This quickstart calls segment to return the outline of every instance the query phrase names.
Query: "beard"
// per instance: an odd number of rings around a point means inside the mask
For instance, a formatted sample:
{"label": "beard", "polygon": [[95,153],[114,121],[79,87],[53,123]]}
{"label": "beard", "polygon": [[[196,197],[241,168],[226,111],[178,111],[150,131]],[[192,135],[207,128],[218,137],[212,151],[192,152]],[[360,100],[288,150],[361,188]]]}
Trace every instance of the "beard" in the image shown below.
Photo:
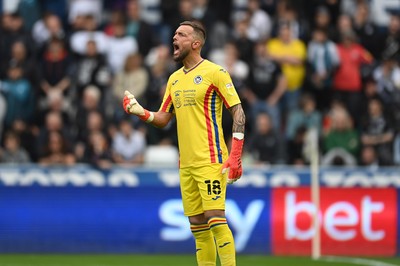
{"label": "beard", "polygon": [[178,55],[173,57],[173,60],[176,62],[182,62],[189,54],[189,50],[182,50]]}

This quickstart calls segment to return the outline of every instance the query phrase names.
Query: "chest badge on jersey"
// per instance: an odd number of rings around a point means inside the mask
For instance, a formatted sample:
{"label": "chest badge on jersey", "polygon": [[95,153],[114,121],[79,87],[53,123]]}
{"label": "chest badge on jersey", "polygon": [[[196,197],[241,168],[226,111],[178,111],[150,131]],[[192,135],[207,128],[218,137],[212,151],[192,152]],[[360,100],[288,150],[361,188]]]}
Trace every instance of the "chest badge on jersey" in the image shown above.
{"label": "chest badge on jersey", "polygon": [[201,75],[199,75],[194,78],[194,83],[198,85],[199,84],[203,81],[203,79]]}

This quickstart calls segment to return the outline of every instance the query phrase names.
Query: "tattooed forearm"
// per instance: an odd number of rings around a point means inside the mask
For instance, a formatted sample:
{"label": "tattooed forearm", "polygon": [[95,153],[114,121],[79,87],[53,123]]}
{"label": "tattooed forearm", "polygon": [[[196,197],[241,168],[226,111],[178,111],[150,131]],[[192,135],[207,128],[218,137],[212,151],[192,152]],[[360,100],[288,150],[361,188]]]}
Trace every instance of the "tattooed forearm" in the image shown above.
{"label": "tattooed forearm", "polygon": [[233,119],[233,123],[232,132],[243,133],[244,133],[245,129],[245,115],[242,107],[241,104],[237,104],[229,109]]}

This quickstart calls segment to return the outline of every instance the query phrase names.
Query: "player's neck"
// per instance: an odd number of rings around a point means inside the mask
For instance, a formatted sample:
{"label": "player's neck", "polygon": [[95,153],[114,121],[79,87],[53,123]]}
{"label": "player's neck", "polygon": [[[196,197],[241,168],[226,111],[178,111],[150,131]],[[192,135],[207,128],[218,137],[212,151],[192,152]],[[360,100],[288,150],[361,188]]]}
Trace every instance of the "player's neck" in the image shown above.
{"label": "player's neck", "polygon": [[184,69],[185,71],[189,71],[200,63],[203,59],[200,55],[194,55],[196,56],[186,57],[183,61]]}

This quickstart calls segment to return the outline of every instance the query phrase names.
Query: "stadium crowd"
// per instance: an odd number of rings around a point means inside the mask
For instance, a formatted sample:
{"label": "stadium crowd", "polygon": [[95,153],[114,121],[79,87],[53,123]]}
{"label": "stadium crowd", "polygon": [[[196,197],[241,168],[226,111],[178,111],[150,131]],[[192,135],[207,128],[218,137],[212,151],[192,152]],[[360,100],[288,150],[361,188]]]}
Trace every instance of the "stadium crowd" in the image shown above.
{"label": "stadium crowd", "polygon": [[[185,20],[199,20],[205,25],[208,34],[203,56],[222,66],[230,73],[246,112],[247,120],[244,162],[263,165],[278,164],[307,165],[310,161],[308,131],[313,128],[319,132],[320,156],[322,165],[360,165],[374,167],[400,165],[400,1],[367,0],[153,0],[4,0],[1,9],[0,50],[0,163],[38,163],[42,165],[73,165],[77,163],[87,163],[100,168],[107,168],[113,165],[140,165],[144,163],[146,150],[150,147],[164,147],[177,148],[176,133],[174,124],[165,129],[155,129],[125,114],[121,104],[124,90],[129,89],[148,110],[158,110],[169,75],[180,67],[171,59],[172,36],[179,23]],[[225,136],[231,136],[231,118],[226,114],[224,122]]]}

